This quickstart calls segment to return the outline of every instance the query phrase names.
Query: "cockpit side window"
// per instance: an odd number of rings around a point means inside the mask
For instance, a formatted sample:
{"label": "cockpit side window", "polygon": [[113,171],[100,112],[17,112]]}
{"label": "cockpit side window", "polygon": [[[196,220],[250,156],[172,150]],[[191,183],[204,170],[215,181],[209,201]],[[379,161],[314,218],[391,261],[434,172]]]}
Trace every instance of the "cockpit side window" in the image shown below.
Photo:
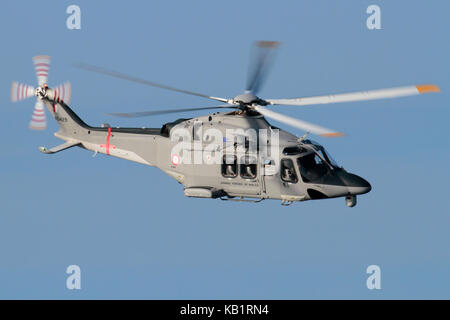
{"label": "cockpit side window", "polygon": [[232,156],[226,155],[223,157],[222,170],[221,168],[222,174],[223,176],[227,178],[233,178],[237,176],[238,171],[237,160],[236,156]]}
{"label": "cockpit side window", "polygon": [[282,181],[290,183],[297,183],[298,181],[297,175],[295,170],[294,165],[291,159],[283,159],[281,160],[280,171],[280,176],[282,180]]}

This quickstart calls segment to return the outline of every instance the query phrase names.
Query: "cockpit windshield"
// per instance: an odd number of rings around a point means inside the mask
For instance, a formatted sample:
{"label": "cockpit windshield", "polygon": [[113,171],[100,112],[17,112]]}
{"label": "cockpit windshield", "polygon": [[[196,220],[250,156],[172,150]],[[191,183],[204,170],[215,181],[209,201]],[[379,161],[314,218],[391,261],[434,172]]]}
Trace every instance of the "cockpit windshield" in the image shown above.
{"label": "cockpit windshield", "polygon": [[301,175],[304,182],[315,182],[325,175],[331,170],[328,164],[324,162],[324,161],[318,154],[314,153],[310,153],[310,154],[297,158],[297,164]]}
{"label": "cockpit windshield", "polygon": [[319,147],[318,147],[317,151],[331,166],[335,168],[339,168],[339,166],[337,163],[325,149],[321,146]]}
{"label": "cockpit windshield", "polygon": [[314,148],[315,151],[326,161],[335,169],[340,168],[340,167],[338,164],[325,149],[323,146],[316,142],[308,139],[309,140],[305,140],[304,142]]}
{"label": "cockpit windshield", "polygon": [[297,164],[301,175],[304,182],[319,182],[325,175],[329,173],[333,170],[339,169],[339,167],[335,160],[327,153],[323,146],[309,140],[305,142],[315,151],[303,156],[297,157]]}

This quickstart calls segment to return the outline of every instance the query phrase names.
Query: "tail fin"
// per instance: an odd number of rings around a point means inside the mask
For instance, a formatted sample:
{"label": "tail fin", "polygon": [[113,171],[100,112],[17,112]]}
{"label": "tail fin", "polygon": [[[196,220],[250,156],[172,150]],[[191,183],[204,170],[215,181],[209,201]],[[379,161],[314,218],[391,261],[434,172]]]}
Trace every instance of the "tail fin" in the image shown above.
{"label": "tail fin", "polygon": [[[60,93],[63,92],[60,88],[51,89],[53,88],[48,88],[44,96],[41,97],[41,98],[49,112],[54,118],[57,122],[59,126],[60,132],[65,135],[70,137],[80,129],[89,129],[90,127],[84,122],[75,113],[66,103]],[[69,92],[68,96],[70,101],[70,83],[60,86],[64,88],[65,92]]]}

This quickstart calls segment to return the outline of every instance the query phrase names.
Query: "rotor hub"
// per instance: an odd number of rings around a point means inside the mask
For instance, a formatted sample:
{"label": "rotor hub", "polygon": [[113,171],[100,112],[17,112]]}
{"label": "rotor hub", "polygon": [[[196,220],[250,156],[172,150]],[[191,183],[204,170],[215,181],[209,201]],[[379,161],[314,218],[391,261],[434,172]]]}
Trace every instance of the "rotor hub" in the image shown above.
{"label": "rotor hub", "polygon": [[241,94],[233,98],[233,100],[232,100],[234,104],[238,104],[246,106],[259,105],[267,105],[267,102],[266,102],[250,92],[246,92],[243,94]]}
{"label": "rotor hub", "polygon": [[47,90],[46,88],[42,86],[38,86],[35,90],[34,95],[35,93],[35,96],[41,99],[44,98],[45,95]]}

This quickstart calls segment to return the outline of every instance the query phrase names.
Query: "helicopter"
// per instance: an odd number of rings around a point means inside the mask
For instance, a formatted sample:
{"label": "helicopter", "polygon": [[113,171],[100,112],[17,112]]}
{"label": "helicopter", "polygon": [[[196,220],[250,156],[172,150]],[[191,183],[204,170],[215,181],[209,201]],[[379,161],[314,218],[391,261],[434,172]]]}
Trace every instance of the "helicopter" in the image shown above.
{"label": "helicopter", "polygon": [[[34,96],[38,97],[30,128],[45,129],[44,105],[59,125],[59,129],[54,135],[65,142],[53,148],[38,147],[43,154],[54,154],[73,147],[78,147],[98,153],[116,157],[158,168],[184,186],[184,194],[188,197],[216,199],[245,202],[259,202],[266,199],[281,200],[281,205],[288,206],[294,202],[343,197],[348,208],[357,205],[357,196],[370,192],[372,187],[368,181],[338,165],[322,145],[308,138],[310,134],[326,137],[342,137],[342,133],[270,110],[271,106],[304,106],[402,97],[440,91],[439,86],[428,84],[319,96],[288,99],[264,99],[257,96],[279,43],[275,41],[257,41],[254,45],[245,91],[233,98],[221,98],[165,85],[89,64],[78,64],[74,66],[85,70],[149,86],[210,99],[222,103],[214,106],[121,113],[109,113],[113,116],[132,118],[174,113],[217,109],[215,113],[193,118],[183,118],[166,123],[159,128],[145,128],[113,127],[106,123],[97,128],[86,124],[69,106],[71,88],[69,83],[53,88],[47,86],[49,56],[39,56],[34,58],[39,84],[37,88],[12,82],[11,101],[17,101]],[[267,119],[271,119],[306,132],[302,138],[270,124]]]}

